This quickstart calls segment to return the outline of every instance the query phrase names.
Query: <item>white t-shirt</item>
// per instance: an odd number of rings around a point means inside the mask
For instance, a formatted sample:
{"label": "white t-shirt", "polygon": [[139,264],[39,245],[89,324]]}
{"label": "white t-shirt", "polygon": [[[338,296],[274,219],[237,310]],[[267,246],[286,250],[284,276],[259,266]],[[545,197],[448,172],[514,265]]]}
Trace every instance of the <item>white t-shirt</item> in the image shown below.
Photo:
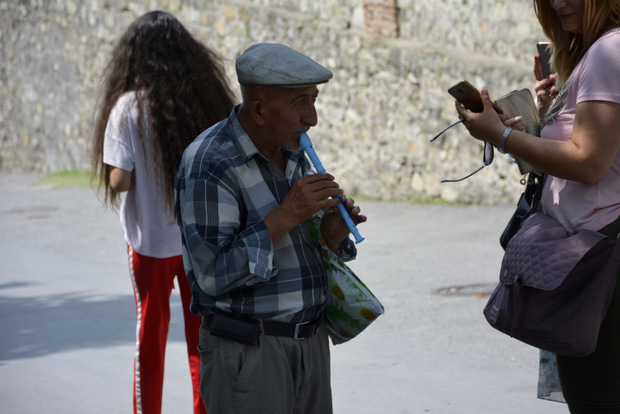
{"label": "white t-shirt", "polygon": [[155,169],[153,161],[150,129],[147,120],[144,121],[145,140],[144,147],[138,135],[138,108],[134,92],[127,92],[119,98],[111,112],[105,132],[103,158],[105,164],[133,172],[131,188],[124,197],[120,212],[120,218],[127,244],[134,250],[142,255],[158,258],[174,257],[181,254],[181,240],[180,231],[172,213],[166,207],[165,187],[163,179],[163,167],[159,163],[158,181],[156,181]]}
{"label": "white t-shirt", "polygon": [[[577,104],[586,101],[606,101],[620,104],[620,29],[615,29],[597,40],[590,48],[586,55],[573,71],[569,79],[571,83],[562,109],[553,122],[543,128],[541,134],[543,138],[566,141],[571,141]],[[620,154],[618,152],[612,165],[605,175],[596,184],[589,184],[548,176],[541,200],[543,211],[557,219],[569,230],[577,230],[582,229],[599,230],[620,216]],[[620,131],[617,131],[617,139],[620,140]]]}

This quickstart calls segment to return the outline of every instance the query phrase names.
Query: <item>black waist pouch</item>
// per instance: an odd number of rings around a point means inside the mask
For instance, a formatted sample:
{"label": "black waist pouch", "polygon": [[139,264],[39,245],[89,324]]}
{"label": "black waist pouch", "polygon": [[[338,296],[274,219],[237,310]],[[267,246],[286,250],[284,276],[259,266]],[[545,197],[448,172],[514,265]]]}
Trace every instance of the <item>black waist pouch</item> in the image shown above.
{"label": "black waist pouch", "polygon": [[254,319],[217,314],[213,314],[209,330],[212,335],[235,340],[241,343],[252,344],[256,343],[261,333],[260,325],[260,321]]}

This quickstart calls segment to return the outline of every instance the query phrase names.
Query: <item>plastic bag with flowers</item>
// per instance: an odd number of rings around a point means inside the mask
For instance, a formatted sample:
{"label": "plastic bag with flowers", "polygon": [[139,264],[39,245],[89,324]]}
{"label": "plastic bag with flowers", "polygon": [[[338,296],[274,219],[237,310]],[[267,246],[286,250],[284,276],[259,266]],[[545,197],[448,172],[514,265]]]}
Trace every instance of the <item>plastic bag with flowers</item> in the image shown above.
{"label": "plastic bag with flowers", "polygon": [[319,224],[321,217],[317,215],[307,220],[307,225],[313,237],[321,243],[322,249],[322,257],[327,274],[328,288],[331,299],[325,311],[326,329],[334,345],[346,342],[355,337],[365,329],[378,317],[384,313],[384,307],[370,290],[340,258],[340,257],[329,249],[321,239]]}

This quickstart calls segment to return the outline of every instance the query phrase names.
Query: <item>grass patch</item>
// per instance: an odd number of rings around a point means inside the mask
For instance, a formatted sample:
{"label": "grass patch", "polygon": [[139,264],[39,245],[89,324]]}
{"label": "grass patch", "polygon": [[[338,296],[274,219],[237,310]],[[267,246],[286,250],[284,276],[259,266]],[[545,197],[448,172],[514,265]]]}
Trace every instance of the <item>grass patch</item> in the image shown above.
{"label": "grass patch", "polygon": [[[92,188],[91,177],[90,171],[78,170],[64,170],[49,174],[41,178],[35,185],[49,185],[55,188],[67,187],[84,188]],[[357,204],[367,201],[407,202],[425,205],[450,205],[464,207],[472,204],[457,202],[452,202],[444,200],[438,197],[432,197],[412,196],[400,198],[395,198],[388,200],[383,200],[377,197],[371,197],[359,195],[348,195],[353,198]],[[94,185],[97,185],[95,180]]]}
{"label": "grass patch", "polygon": [[472,205],[468,203],[458,202],[453,202],[445,200],[439,197],[410,196],[406,197],[396,198],[391,198],[388,200],[384,200],[378,197],[370,197],[358,195],[347,195],[355,200],[356,204],[361,203],[365,201],[382,202],[380,201],[391,202],[409,202],[414,204],[429,205],[446,205],[457,206],[462,207]]}
{"label": "grass patch", "polygon": [[49,174],[41,178],[35,185],[50,185],[55,188],[67,187],[88,188],[92,187],[91,184],[91,174],[89,171],[77,170],[64,170]]}
{"label": "grass patch", "polygon": [[468,204],[458,202],[453,202],[445,200],[439,197],[415,196],[410,196],[405,200],[413,203],[427,205],[445,205],[460,206],[464,206]]}

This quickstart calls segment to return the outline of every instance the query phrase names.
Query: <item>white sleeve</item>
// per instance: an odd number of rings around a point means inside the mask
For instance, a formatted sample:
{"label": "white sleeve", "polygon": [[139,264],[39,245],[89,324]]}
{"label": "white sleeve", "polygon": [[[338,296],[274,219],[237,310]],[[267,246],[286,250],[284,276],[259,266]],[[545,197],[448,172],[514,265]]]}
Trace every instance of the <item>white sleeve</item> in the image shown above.
{"label": "white sleeve", "polygon": [[120,168],[131,172],[135,167],[134,138],[138,136],[137,119],[137,107],[133,93],[126,93],[120,97],[111,111],[106,128],[104,139],[103,154],[103,162],[111,166]]}

